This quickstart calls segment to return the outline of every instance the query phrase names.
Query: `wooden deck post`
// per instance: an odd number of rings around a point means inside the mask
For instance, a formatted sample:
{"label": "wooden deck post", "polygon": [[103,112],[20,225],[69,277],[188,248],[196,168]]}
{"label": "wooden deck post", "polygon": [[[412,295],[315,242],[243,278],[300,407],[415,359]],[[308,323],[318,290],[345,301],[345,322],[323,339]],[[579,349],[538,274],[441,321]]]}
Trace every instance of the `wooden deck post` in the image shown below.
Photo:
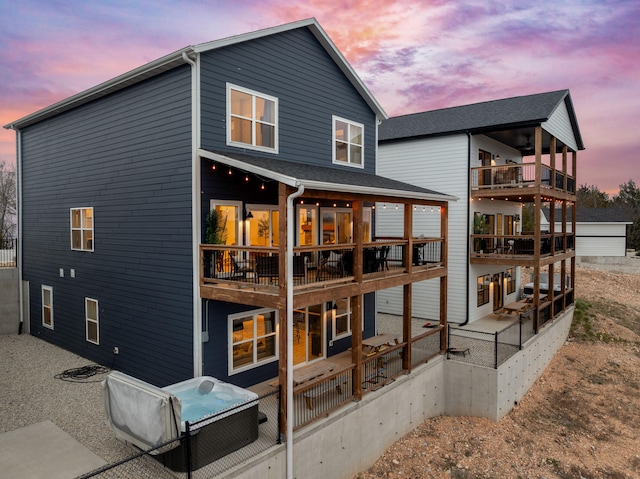
{"label": "wooden deck post", "polygon": [[279,287],[278,292],[281,306],[278,308],[279,320],[279,370],[280,400],[280,429],[283,441],[286,437],[287,425],[287,410],[289,406],[287,403],[287,370],[288,350],[287,346],[289,341],[287,323],[287,280],[286,269],[287,235],[287,197],[291,189],[281,182],[278,186],[278,203],[279,219],[278,223],[279,239],[278,281]]}

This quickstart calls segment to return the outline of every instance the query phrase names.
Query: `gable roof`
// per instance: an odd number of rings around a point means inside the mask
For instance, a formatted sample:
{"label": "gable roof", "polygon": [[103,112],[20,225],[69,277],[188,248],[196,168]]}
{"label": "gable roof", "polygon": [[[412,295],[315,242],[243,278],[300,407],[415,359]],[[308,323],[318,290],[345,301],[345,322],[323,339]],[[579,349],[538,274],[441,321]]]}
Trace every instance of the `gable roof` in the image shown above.
{"label": "gable roof", "polygon": [[231,152],[221,152],[199,149],[198,154],[203,157],[240,170],[283,183],[293,187],[303,186],[307,189],[393,197],[411,198],[418,200],[457,201],[457,197],[441,193],[414,185],[398,181],[352,168],[327,167],[288,161],[275,158],[261,157]]}
{"label": "gable roof", "polygon": [[[580,207],[576,209],[576,223],[617,223],[632,224],[633,222],[629,215],[622,208],[588,208]],[[542,211],[547,221],[549,221],[550,213],[549,208],[543,208]],[[556,209],[555,216],[557,222],[561,216],[561,210]],[[571,211],[570,208],[567,212],[567,220],[571,222]]]}
{"label": "gable roof", "polygon": [[478,134],[511,129],[519,129],[538,125],[548,120],[563,101],[566,105],[574,135],[579,149],[584,149],[570,95],[569,90],[555,91],[484,102],[394,117],[382,122],[379,129],[379,138],[380,142],[421,137],[437,136],[460,133]]}
{"label": "gable roof", "polygon": [[76,107],[140,82],[191,61],[200,53],[300,28],[308,28],[372,110],[382,119],[388,118],[385,112],[314,17],[299,21],[208,42],[183,48],[114,78],[19,119],[3,126],[7,129],[19,129]]}

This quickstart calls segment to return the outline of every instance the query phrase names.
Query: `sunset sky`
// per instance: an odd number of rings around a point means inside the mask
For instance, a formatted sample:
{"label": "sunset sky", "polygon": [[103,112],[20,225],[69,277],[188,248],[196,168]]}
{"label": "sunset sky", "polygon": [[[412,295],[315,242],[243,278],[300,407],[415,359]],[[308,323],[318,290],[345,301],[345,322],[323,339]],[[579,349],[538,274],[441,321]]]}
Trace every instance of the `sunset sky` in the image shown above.
{"label": "sunset sky", "polygon": [[[24,0],[0,4],[0,126],[183,47],[310,17],[316,18],[390,116],[559,89],[570,89],[586,150],[578,154],[578,185],[595,185],[610,194],[617,194],[619,185],[631,179],[640,183],[640,0],[569,0],[565,1],[417,0],[181,0]],[[15,163],[15,132],[0,129],[0,160]]]}

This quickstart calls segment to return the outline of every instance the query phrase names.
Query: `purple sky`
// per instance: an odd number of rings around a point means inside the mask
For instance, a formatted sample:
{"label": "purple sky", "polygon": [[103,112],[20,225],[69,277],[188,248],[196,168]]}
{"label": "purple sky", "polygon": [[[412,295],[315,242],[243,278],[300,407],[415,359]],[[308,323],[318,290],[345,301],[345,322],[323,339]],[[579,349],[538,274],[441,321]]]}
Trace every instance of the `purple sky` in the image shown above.
{"label": "purple sky", "polygon": [[[640,8],[639,0],[566,1],[416,0],[259,0],[120,0],[116,1],[42,0],[24,0],[0,4],[0,126],[183,47],[315,16],[390,116],[495,99],[561,89],[570,89],[586,150],[578,154],[578,184],[595,185],[610,194],[617,194],[619,185],[631,179],[640,184]],[[2,129],[0,133],[0,160],[15,162],[15,132]]]}

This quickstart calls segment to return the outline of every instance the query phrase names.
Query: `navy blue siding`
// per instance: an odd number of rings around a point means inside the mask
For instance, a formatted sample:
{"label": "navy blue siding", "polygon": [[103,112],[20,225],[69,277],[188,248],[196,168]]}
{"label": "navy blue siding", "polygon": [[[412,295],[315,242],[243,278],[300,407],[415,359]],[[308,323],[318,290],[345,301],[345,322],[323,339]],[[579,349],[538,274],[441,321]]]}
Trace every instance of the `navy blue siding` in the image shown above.
{"label": "navy blue siding", "polygon": [[[332,155],[332,114],[365,125],[365,171],[375,173],[375,115],[366,103],[308,29],[302,28],[280,34],[219,49],[203,54],[201,64],[202,130],[202,145],[204,149],[241,151],[237,148],[226,146],[226,82],[277,97],[279,103],[279,158],[294,161],[331,167]],[[267,153],[256,152],[257,156],[273,156]]]}
{"label": "navy blue siding", "polygon": [[[23,161],[24,279],[30,282],[31,331],[44,339],[99,363],[105,364],[161,386],[193,376],[191,213],[191,71],[186,65],[29,127],[23,131]],[[94,253],[71,251],[69,210],[75,207],[94,207]],[[100,346],[85,341],[84,297],[98,299],[100,311]],[[54,291],[54,331],[41,326],[41,284],[52,286]],[[115,345],[121,351],[117,357],[112,354]],[[70,278],[70,268],[75,269],[76,277]],[[64,268],[64,278],[59,277],[59,268]]]}

